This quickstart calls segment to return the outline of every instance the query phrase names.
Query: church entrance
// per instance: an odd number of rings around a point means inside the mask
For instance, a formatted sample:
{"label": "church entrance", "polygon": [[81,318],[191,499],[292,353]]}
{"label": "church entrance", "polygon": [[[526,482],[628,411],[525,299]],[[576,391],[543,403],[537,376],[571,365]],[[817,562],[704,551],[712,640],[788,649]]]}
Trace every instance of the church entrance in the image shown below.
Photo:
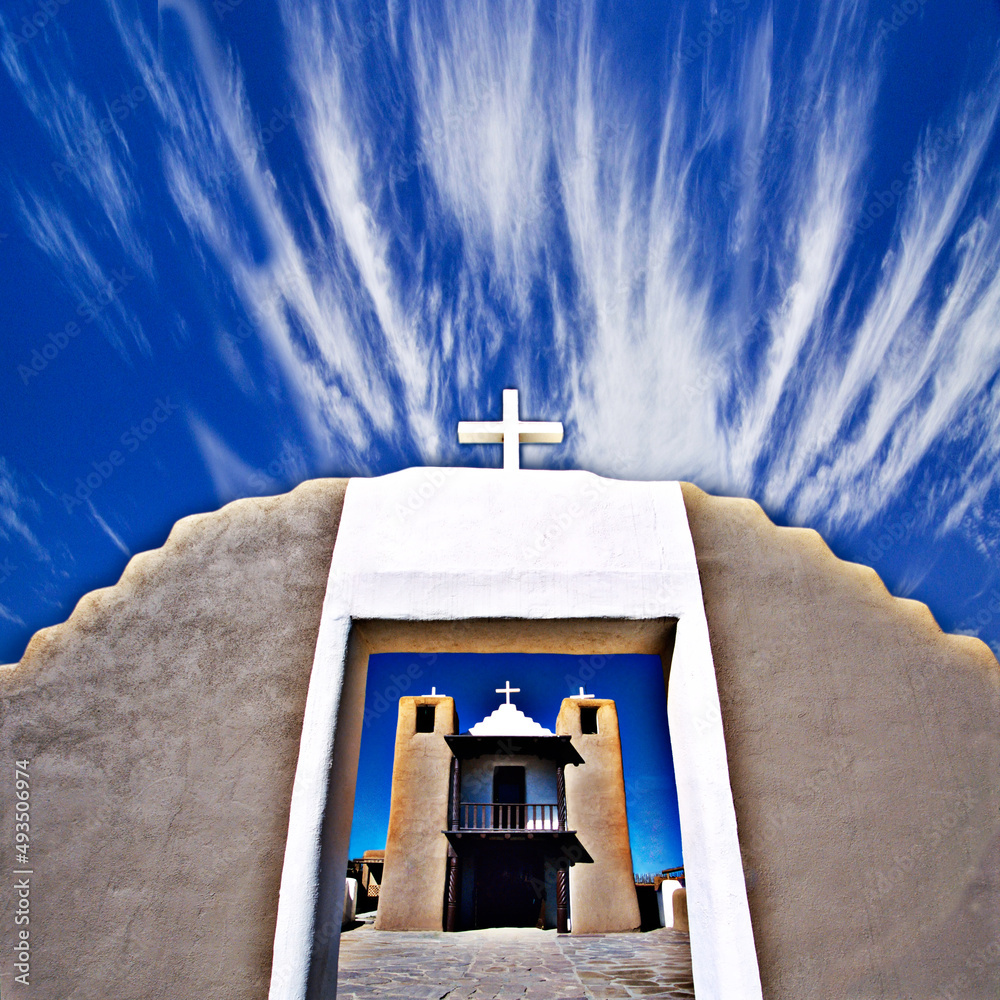
{"label": "church entrance", "polygon": [[478,928],[501,927],[533,927],[544,918],[545,875],[543,854],[534,844],[523,842],[493,842],[479,852],[476,865],[475,903],[474,926]]}

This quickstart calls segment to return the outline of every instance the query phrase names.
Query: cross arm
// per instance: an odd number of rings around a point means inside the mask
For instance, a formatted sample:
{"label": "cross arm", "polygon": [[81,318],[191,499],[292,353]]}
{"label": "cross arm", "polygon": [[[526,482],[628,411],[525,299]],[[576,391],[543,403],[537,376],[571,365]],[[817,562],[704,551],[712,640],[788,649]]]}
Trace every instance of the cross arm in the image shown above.
{"label": "cross arm", "polygon": [[504,435],[503,423],[498,422],[459,421],[458,426],[458,438],[460,443],[498,443],[503,441]]}
{"label": "cross arm", "polygon": [[563,439],[563,426],[561,422],[524,421],[518,424],[518,438],[523,443],[560,443]]}

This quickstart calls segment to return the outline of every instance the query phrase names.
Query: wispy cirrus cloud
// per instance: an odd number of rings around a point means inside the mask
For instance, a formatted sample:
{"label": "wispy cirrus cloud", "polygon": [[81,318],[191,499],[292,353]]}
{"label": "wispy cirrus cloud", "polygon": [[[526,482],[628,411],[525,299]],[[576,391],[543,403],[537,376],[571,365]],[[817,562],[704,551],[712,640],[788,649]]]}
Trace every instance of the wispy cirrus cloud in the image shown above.
{"label": "wispy cirrus cloud", "polygon": [[[869,201],[868,174],[883,83],[873,22],[863,3],[820,3],[798,59],[776,49],[773,8],[749,10],[690,66],[680,59],[682,25],[668,29],[653,95],[635,86],[600,4],[372,4],[368,10],[296,0],[280,4],[288,88],[275,104],[300,147],[308,183],[294,184],[277,172],[265,134],[276,108],[253,106],[239,61],[195,0],[161,1],[161,29],[187,38],[191,66],[172,66],[119,0],[106,6],[158,123],[159,178],[204,265],[250,321],[243,332],[218,332],[219,351],[242,392],[260,396],[264,382],[254,351],[276,368],[316,457],[340,456],[357,472],[375,471],[399,439],[424,460],[460,460],[451,417],[497,411],[484,394],[500,375],[520,385],[532,415],[561,416],[570,424],[569,461],[620,477],[689,477],[716,491],[753,495],[791,519],[825,526],[862,524],[898,495],[920,465],[948,442],[968,453],[969,475],[934,494],[929,515],[950,526],[997,487],[997,258],[1000,238],[996,188],[982,175],[999,105],[996,74],[970,83],[912,149],[913,171],[899,180],[894,229],[881,242],[857,225]],[[135,226],[139,167],[124,137],[112,132],[77,181],[105,218],[110,239],[157,275]],[[79,91],[5,50],[4,63],[58,147],[101,114]],[[21,195],[25,226],[83,285],[103,274],[102,253],[53,199],[31,190]],[[219,483],[255,468],[203,428],[193,435]],[[957,137],[950,155],[931,155],[935,126]]]}
{"label": "wispy cirrus cloud", "polygon": [[[981,93],[969,98],[953,117],[959,139],[952,157],[932,157],[928,148],[929,128],[914,158],[915,170],[901,203],[899,218],[876,285],[857,324],[850,328],[840,315],[831,324],[836,341],[852,345],[842,365],[827,363],[825,374],[808,406],[803,408],[797,446],[784,480],[774,479],[774,500],[782,505],[794,494],[793,509],[803,518],[825,503],[832,519],[843,522],[863,518],[864,504],[878,510],[877,498],[895,495],[931,448],[954,435],[971,409],[986,402],[981,398],[1000,367],[1000,343],[994,331],[1000,290],[995,267],[1000,249],[1000,217],[995,206],[985,205],[962,222],[971,188],[994,130],[1000,95],[990,81]],[[956,491],[950,522],[968,501],[969,486],[978,493],[996,483],[994,472],[983,465]],[[991,452],[997,445],[991,426],[985,424],[971,435]],[[944,273],[949,279],[942,291],[934,283]]]}
{"label": "wispy cirrus cloud", "polygon": [[[33,46],[20,44],[0,13],[0,62],[50,144],[51,160],[35,178],[12,181],[12,199],[26,236],[49,258],[77,306],[75,320],[85,315],[97,323],[110,343],[126,361],[135,347],[148,356],[151,346],[137,314],[108,292],[112,268],[136,268],[152,280],[154,271],[153,256],[141,229],[135,165],[115,113],[108,107],[100,108],[80,88],[68,68],[72,63],[68,39],[58,23],[52,24],[44,46],[40,37]],[[95,211],[88,212],[86,234],[67,205],[69,191],[77,192]],[[99,240],[114,248],[110,253],[113,264],[102,261]]]}
{"label": "wispy cirrus cloud", "polygon": [[[295,5],[286,10],[289,40],[301,86],[296,104],[280,112],[289,129],[293,120],[305,146],[326,214],[303,233],[293,227],[268,164],[262,129],[246,97],[241,70],[232,52],[220,47],[202,6],[190,0],[162,0],[161,15],[173,15],[190,44],[197,72],[193,82],[170,76],[143,31],[127,21],[117,0],[108,0],[123,43],[162,117],[162,162],[165,182],[176,207],[195,240],[223,269],[253,326],[254,336],[225,340],[226,363],[247,383],[245,367],[235,362],[231,351],[261,344],[278,365],[314,451],[322,462],[335,453],[360,472],[373,466],[370,450],[379,437],[397,434],[400,422],[429,455],[437,451],[432,351],[422,346],[407,303],[395,285],[387,259],[390,236],[374,223],[361,145],[344,110],[336,51],[340,39],[336,9]],[[322,78],[325,85],[311,89],[301,81]],[[253,246],[256,235],[265,241],[264,253]]]}
{"label": "wispy cirrus cloud", "polygon": [[[993,424],[963,418],[993,408],[989,387],[1000,365],[988,318],[998,314],[989,268],[1000,246],[1000,229],[988,199],[970,213],[969,196],[995,128],[998,93],[994,76],[973,86],[941,123],[957,137],[955,155],[931,155],[930,125],[914,154],[912,180],[902,186],[897,225],[876,280],[868,287],[856,277],[857,223],[868,193],[864,183],[881,84],[877,47],[861,4],[826,4],[819,9],[813,46],[795,75],[777,73],[769,11],[745,25],[722,80],[703,80],[700,100],[694,103],[676,66],[667,70],[653,172],[649,168],[649,121],[608,69],[590,8],[565,18],[554,42],[479,5],[447,6],[426,24],[413,14],[414,73],[428,174],[470,248],[463,261],[476,277],[493,268],[519,290],[541,282],[551,290],[553,364],[562,368],[554,389],[570,409],[577,463],[623,476],[690,476],[717,490],[755,495],[797,521],[843,525],[862,524],[902,491],[914,470],[961,427],[968,429],[977,465],[936,512],[948,523],[995,485]],[[539,252],[562,224],[568,238],[575,295],[562,297],[552,260]],[[708,160],[722,165],[732,199],[725,203],[704,179]],[[450,108],[477,107],[475,121],[445,128]],[[489,307],[481,298],[463,304],[469,317]],[[528,363],[518,372],[529,386],[541,377]],[[533,27],[538,12],[524,7],[517,14]]]}
{"label": "wispy cirrus cloud", "polygon": [[20,478],[7,460],[0,455],[0,538],[6,542],[18,541],[39,560],[48,561],[48,553],[27,520],[39,514],[39,506],[24,486]]}
{"label": "wispy cirrus cloud", "polygon": [[88,499],[87,503],[88,515],[91,519],[118,550],[127,557],[131,557],[132,553],[121,537],[107,522],[97,510],[92,501]]}
{"label": "wispy cirrus cloud", "polygon": [[539,11],[535,3],[503,5],[450,0],[437,10],[413,6],[409,18],[415,110],[419,121],[421,161],[433,183],[433,197],[462,230],[469,267],[497,267],[503,276],[517,283],[511,288],[516,306],[523,306],[531,279],[541,266],[540,254],[552,225],[551,206],[547,199],[546,174],[552,156],[552,119],[549,102],[554,86],[547,54],[552,46],[540,38]]}
{"label": "wispy cirrus cloud", "polygon": [[99,207],[109,235],[113,237],[130,263],[152,276],[152,254],[139,226],[140,207],[133,160],[118,118],[136,104],[129,90],[113,99],[102,108],[79,87],[69,68],[72,64],[68,39],[58,23],[51,24],[47,49],[40,39],[33,47],[17,43],[15,33],[0,13],[0,60],[35,120],[48,136],[52,157],[41,173],[68,189],[77,184],[93,204]]}
{"label": "wispy cirrus cloud", "polygon": [[217,499],[223,504],[254,493],[253,483],[262,476],[261,472],[244,461],[226,443],[225,439],[200,416],[189,412],[187,418],[200,454],[215,488]]}

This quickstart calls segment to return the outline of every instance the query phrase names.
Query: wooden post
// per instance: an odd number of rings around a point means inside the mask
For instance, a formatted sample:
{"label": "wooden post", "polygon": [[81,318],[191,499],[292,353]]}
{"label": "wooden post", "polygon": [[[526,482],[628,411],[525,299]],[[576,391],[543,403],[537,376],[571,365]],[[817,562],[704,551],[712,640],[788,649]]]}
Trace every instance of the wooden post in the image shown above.
{"label": "wooden post", "polygon": [[461,792],[460,769],[460,764],[458,758],[453,756],[451,761],[450,782],[450,821],[449,826],[451,830],[459,829],[460,801]]}
{"label": "wooden post", "polygon": [[557,782],[558,824],[558,830],[567,830],[567,814],[565,788],[564,764],[559,764],[557,768]]}
{"label": "wooden post", "polygon": [[[459,859],[453,847],[449,844],[447,862],[445,928],[446,932],[453,932],[457,929],[459,897]],[[460,829],[461,772],[458,757],[453,757],[451,761],[450,784],[450,805],[449,828],[453,830]]]}
{"label": "wooden post", "polygon": [[562,934],[568,933],[569,897],[568,869],[565,863],[560,863],[556,873],[557,903],[556,909],[557,923],[557,933]]}
{"label": "wooden post", "polygon": [[[565,862],[561,862],[556,873],[557,905],[556,909],[557,923],[557,933],[565,934],[569,932],[569,891],[568,868]],[[563,831],[568,828],[568,823],[566,799],[564,765],[560,763],[557,768],[557,786],[558,830]]]}
{"label": "wooden post", "polygon": [[453,848],[449,844],[447,864],[446,891],[446,907],[445,928],[446,932],[453,932],[457,930],[459,899],[458,885],[459,879],[459,860]]}

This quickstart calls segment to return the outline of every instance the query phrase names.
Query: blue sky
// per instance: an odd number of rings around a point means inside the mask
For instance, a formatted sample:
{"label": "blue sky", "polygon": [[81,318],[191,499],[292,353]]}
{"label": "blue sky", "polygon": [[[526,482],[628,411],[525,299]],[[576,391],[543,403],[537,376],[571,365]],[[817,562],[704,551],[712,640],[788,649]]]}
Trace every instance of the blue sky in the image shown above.
{"label": "blue sky", "polygon": [[619,717],[630,839],[635,873],[656,873],[682,864],[679,818],[667,720],[663,672],[659,656],[642,655],[591,656],[524,654],[427,654],[395,653],[370,656],[362,737],[349,857],[360,857],[365,850],[385,848],[399,695],[430,694],[432,689],[455,698],[461,732],[465,732],[496,709],[506,696],[494,692],[509,680],[512,688],[521,688],[510,700],[522,711],[553,733],[561,701],[585,686],[586,693],[615,700]]}
{"label": "blue sky", "polygon": [[927,601],[944,628],[975,633],[1000,650],[1000,581],[997,574],[1000,261],[997,130],[1000,10],[995,2],[639,3],[334,3],[305,0],[164,0],[158,6],[115,0],[5,0],[0,7],[0,662],[17,660],[34,629],[63,620],[84,592],[116,581],[131,554],[161,544],[176,518],[322,475],[374,475],[421,463],[499,465],[500,449],[458,447],[457,420],[499,417],[501,389],[519,387],[525,417],[565,421],[564,445],[524,449],[524,464],[586,469],[617,478],[690,480],[715,493],[754,497],[778,523],[817,527],[840,556],[874,565],[894,593]]}

